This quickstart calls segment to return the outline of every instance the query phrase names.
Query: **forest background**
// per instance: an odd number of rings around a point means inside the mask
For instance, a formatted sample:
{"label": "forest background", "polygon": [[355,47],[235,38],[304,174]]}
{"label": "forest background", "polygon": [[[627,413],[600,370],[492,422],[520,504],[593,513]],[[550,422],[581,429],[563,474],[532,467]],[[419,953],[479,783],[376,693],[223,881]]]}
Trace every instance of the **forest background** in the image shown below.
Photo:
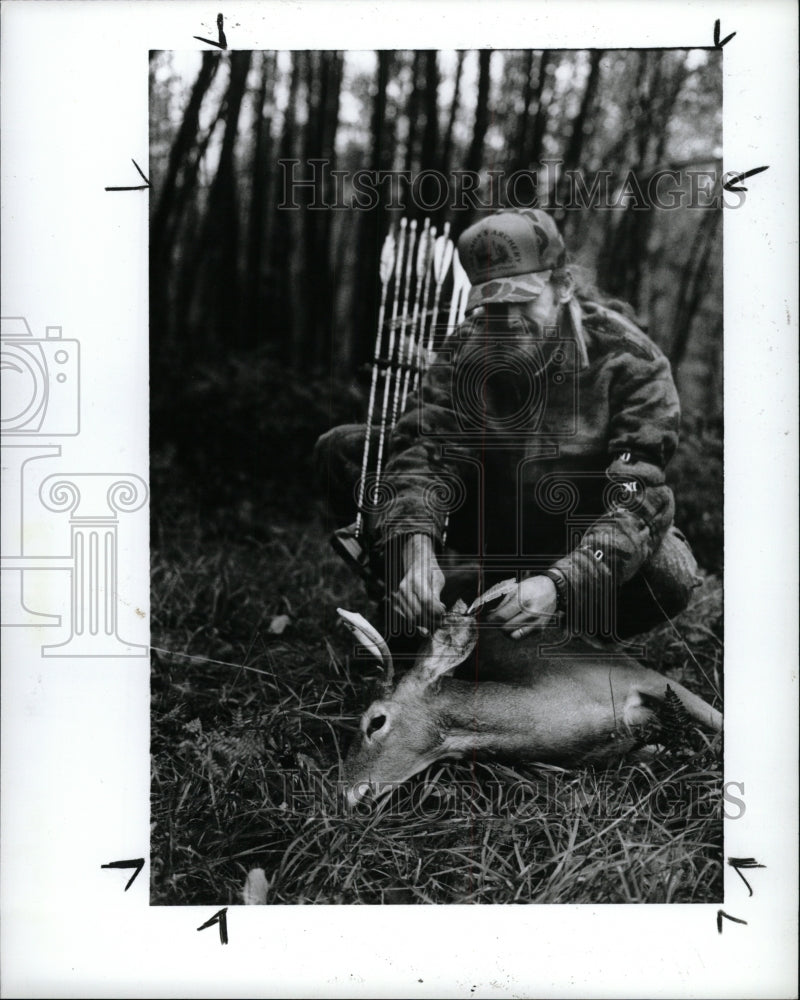
{"label": "forest background", "polygon": [[[647,663],[721,707],[723,615],[722,210],[712,186],[721,169],[721,52],[703,50],[153,52],[150,62],[151,643],[152,903],[235,904],[253,866],[265,871],[269,902],[696,902],[722,899],[721,744],[673,747],[649,770],[633,764],[608,776],[620,814],[596,816],[562,809],[565,801],[597,801],[592,773],[543,774],[536,766],[507,768],[464,762],[433,768],[437,796],[468,789],[469,816],[445,808],[437,820],[415,814],[414,796],[430,787],[423,776],[397,793],[394,812],[343,817],[337,808],[338,767],[371,695],[376,670],[354,660],[349,636],[337,627],[336,606],[374,614],[362,585],[330,548],[324,490],[314,481],[310,455],[317,436],[335,424],[364,420],[378,313],[380,250],[387,232],[403,215],[460,233],[486,209],[419,209],[412,185],[400,185],[396,208],[387,189],[365,207],[353,206],[355,171],[437,171],[450,180],[455,201],[476,176],[484,202],[494,178],[535,171],[542,206],[549,206],[583,275],[608,295],[627,301],[672,364],[684,411],[681,444],[667,474],[676,497],[676,521],[692,543],[704,579],[686,613],[647,636]],[[499,821],[488,788],[521,782],[533,797],[530,815]],[[568,171],[577,171],[588,191],[602,171],[613,208],[569,208]],[[640,197],[664,170],[674,170],[677,207],[669,210]],[[288,160],[297,180],[311,177],[312,160],[326,164],[326,180],[317,189],[284,186]],[[677,803],[674,817],[653,811],[658,796]],[[683,815],[684,800],[709,804],[701,815]],[[345,206],[315,210],[314,199]]]}
{"label": "forest background", "polygon": [[[590,185],[602,171],[614,208],[554,210],[569,248],[584,274],[606,293],[631,303],[642,324],[671,360],[683,407],[682,445],[669,473],[677,497],[677,522],[689,537],[703,567],[722,572],[722,209],[709,187],[721,170],[721,55],[703,50],[484,51],[155,52],[151,54],[151,440],[155,505],[162,476],[167,488],[186,481],[197,504],[208,513],[225,511],[229,530],[262,530],[271,519],[311,517],[317,495],[309,455],[317,435],[336,423],[363,419],[378,307],[380,246],[390,224],[403,215],[450,224],[455,238],[481,211],[414,208],[409,184],[399,189],[406,206],[390,210],[387,187],[368,209],[355,207],[348,179],[337,188],[330,171],[409,171],[412,178],[424,171],[467,171],[482,177],[482,198],[490,188],[490,172],[534,171],[556,180],[549,190],[538,185],[541,204],[565,202],[564,176],[577,169]],[[680,207],[669,211],[637,196],[664,170],[678,171],[679,181],[659,188],[678,190]],[[286,178],[307,179],[313,160],[326,161],[325,183],[316,192],[298,185],[287,193]],[[315,196],[340,207],[320,211],[307,208]],[[541,170],[547,161],[558,161],[560,174]],[[530,199],[531,185],[520,184],[521,198]],[[429,184],[425,197],[435,203],[435,188]]]}

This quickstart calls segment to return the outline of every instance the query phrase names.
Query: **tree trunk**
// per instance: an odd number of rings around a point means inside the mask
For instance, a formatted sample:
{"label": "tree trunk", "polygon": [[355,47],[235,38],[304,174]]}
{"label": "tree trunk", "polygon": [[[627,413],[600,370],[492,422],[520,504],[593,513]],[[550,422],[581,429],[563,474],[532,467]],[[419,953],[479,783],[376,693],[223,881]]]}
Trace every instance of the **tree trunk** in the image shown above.
{"label": "tree trunk", "polygon": [[[185,166],[192,147],[198,140],[199,128],[199,117],[202,104],[220,64],[220,53],[204,52],[199,73],[194,85],[182,120],[171,149],[165,178],[153,213],[150,232],[151,258],[159,261],[164,250],[164,240],[169,216],[176,213],[176,193],[181,184],[181,171]],[[183,186],[187,187],[185,176]]]}
{"label": "tree trunk", "polygon": [[[358,262],[355,299],[356,357],[363,360],[371,356],[373,346],[380,291],[378,279],[378,267],[382,241],[385,235],[384,228],[385,210],[383,197],[379,197],[377,205],[361,213],[361,225],[357,258]],[[371,119],[372,148],[370,158],[370,168],[375,171],[391,169],[394,149],[394,123],[390,114],[387,88],[390,81],[394,58],[393,51],[378,51],[377,77]]]}
{"label": "tree trunk", "polygon": [[248,340],[256,342],[262,323],[262,261],[264,242],[264,229],[266,218],[266,196],[270,171],[271,117],[266,114],[268,94],[275,81],[275,54],[262,53],[260,65],[260,83],[255,102],[255,118],[253,142],[252,176],[246,261],[245,324]]}
{"label": "tree trunk", "polygon": [[483,164],[483,149],[490,119],[489,97],[491,80],[490,75],[490,66],[492,54],[492,49],[482,49],[479,54],[479,73],[476,110],[472,138],[465,162],[465,170],[472,172],[478,172]]}
{"label": "tree trunk", "polygon": [[424,102],[425,126],[422,140],[420,169],[426,170],[435,169],[437,165],[436,155],[438,140],[438,94],[439,80],[436,50],[428,50],[425,55],[425,79]]}
{"label": "tree trunk", "polygon": [[194,169],[187,169],[193,145],[198,141],[199,117],[202,104],[220,64],[220,53],[205,52],[180,126],[171,147],[165,178],[151,217],[149,270],[150,276],[150,334],[154,359],[162,351],[175,344],[179,337],[179,322],[176,318],[175,299],[170,300],[169,291],[173,267],[171,259],[177,233],[190,195],[194,190],[199,160],[194,160]]}
{"label": "tree trunk", "polygon": [[[289,286],[288,290],[291,322],[291,364],[297,370],[301,369],[304,359],[308,361],[310,344],[313,337],[308,267],[313,245],[316,213],[307,208],[315,195],[310,189],[302,188],[296,197],[301,207],[287,210],[291,238],[289,250]],[[311,175],[311,159],[315,158],[317,152],[315,142],[317,137],[320,94],[322,83],[319,67],[322,53],[305,51],[297,54],[306,95],[306,121],[302,130],[301,161],[297,169],[301,176]]]}
{"label": "tree trunk", "polygon": [[421,78],[422,56],[421,51],[415,51],[411,69],[411,87],[406,108],[406,114],[408,125],[405,148],[404,167],[406,171],[412,172],[417,158],[416,153],[418,129],[419,125],[419,113],[421,90]]}
{"label": "tree trunk", "polygon": [[230,80],[224,103],[225,127],[216,174],[210,188],[204,230],[201,236],[201,247],[204,252],[206,263],[205,274],[201,276],[200,290],[209,305],[209,314],[212,318],[212,329],[229,331],[228,342],[239,345],[242,341],[241,314],[239,286],[239,212],[237,182],[234,158],[240,112],[245,92],[251,57],[250,51],[232,51],[230,55]]}
{"label": "tree trunk", "polygon": [[[490,118],[489,98],[491,81],[490,69],[492,50],[484,49],[479,52],[479,69],[477,98],[472,137],[464,163],[464,170],[466,175],[473,175],[478,173],[483,165],[483,156],[485,140]],[[463,198],[464,180],[458,180],[456,202],[461,205]],[[464,226],[468,224],[475,212],[471,210],[463,219]],[[470,184],[475,189],[478,184]]]}
{"label": "tree trunk", "polygon": [[[324,371],[330,371],[335,361],[333,350],[335,286],[334,282],[335,262],[332,258],[331,245],[333,210],[314,213],[317,221],[314,244],[312,248],[313,258],[308,261],[307,272],[312,275],[313,286],[319,285],[319,294],[311,296],[314,334],[313,357],[316,365]],[[319,157],[327,163],[330,171],[336,168],[336,138],[338,127],[341,87],[343,72],[343,55],[338,52],[323,52],[323,69],[325,80],[320,117],[321,127],[318,132]],[[324,189],[327,204],[335,197],[329,174]]]}
{"label": "tree trunk", "polygon": [[447,177],[451,167],[454,128],[459,106],[460,89],[465,51],[461,49],[458,53],[455,75],[453,96],[451,104],[446,133],[444,138],[441,161],[441,171]]}
{"label": "tree trunk", "polygon": [[[633,128],[620,138],[613,153],[630,145],[632,158],[616,163],[617,183],[635,182],[643,190],[650,174],[661,165],[670,118],[685,77],[685,69],[682,63],[677,66],[671,79],[665,77],[664,54],[645,51],[640,53],[628,116]],[[644,275],[648,265],[648,249],[654,210],[637,208],[635,196],[628,203],[615,226],[608,227],[598,265],[598,280],[607,291],[624,299],[639,309]]]}
{"label": "tree trunk", "polygon": [[675,372],[685,356],[694,320],[699,310],[710,283],[712,262],[722,213],[722,209],[708,209],[701,215],[679,283],[679,291],[673,317],[673,336],[669,351],[669,360]]}
{"label": "tree trunk", "polygon": [[[562,173],[559,182],[557,204],[561,206],[569,186],[566,176],[566,171],[575,170],[581,168],[581,155],[585,141],[591,131],[591,113],[595,102],[600,72],[600,64],[605,51],[598,49],[592,51],[590,58],[590,68],[585,88],[578,111],[571,124],[571,133],[563,157]],[[571,221],[576,219],[576,213],[557,209],[556,214],[557,221]]]}
{"label": "tree trunk", "polygon": [[552,52],[544,49],[539,62],[539,69],[537,82],[533,97],[536,109],[531,126],[529,138],[526,142],[523,155],[523,164],[529,169],[533,168],[541,160],[543,141],[546,133],[549,114],[549,108],[552,97],[552,82],[554,71],[552,60]]}
{"label": "tree trunk", "polygon": [[[282,188],[284,178],[292,175],[279,167],[277,197],[273,198],[272,239],[270,249],[270,297],[272,304],[271,318],[275,344],[279,346],[279,354],[284,361],[288,361],[291,355],[292,339],[292,329],[289,292],[286,279],[291,252],[291,216],[297,213],[292,209],[282,209],[278,207],[284,200],[287,193]],[[302,52],[292,52],[290,58],[289,89],[281,131],[278,155],[279,162],[294,158],[296,151],[296,106],[301,74]]]}
{"label": "tree trunk", "polygon": [[[528,50],[523,66],[523,106],[517,120],[515,135],[510,142],[509,159],[511,173],[526,168],[525,155],[529,125],[530,108],[534,93],[533,79],[534,57],[534,50]],[[541,60],[540,62],[540,76],[541,74]]]}

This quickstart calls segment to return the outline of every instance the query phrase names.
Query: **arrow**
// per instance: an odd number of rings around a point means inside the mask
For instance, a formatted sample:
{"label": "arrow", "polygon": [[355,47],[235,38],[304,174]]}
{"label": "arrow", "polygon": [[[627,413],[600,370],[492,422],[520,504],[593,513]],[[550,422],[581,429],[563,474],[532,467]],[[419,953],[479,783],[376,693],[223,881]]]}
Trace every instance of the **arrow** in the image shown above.
{"label": "arrow", "polygon": [[770,168],[766,165],[738,173],[733,173],[723,185],[723,190],[738,192],[747,191],[747,187],[738,187],[732,186],[740,183],[743,180],[749,177],[765,171]]}
{"label": "arrow", "polygon": [[139,174],[145,182],[143,185],[133,186],[109,186],[105,187],[105,191],[119,191],[142,190],[148,189],[150,185],[149,179],[145,175],[138,165],[135,160],[131,161]]}
{"label": "arrow", "polygon": [[225,34],[223,28],[224,19],[222,13],[219,13],[217,17],[218,37],[218,41],[215,41],[198,36],[193,36],[195,39],[223,50],[227,49],[227,43]]}
{"label": "arrow", "polygon": [[731,857],[726,861],[729,866],[733,867],[748,889],[749,896],[753,897],[753,891],[749,883],[742,873],[740,869],[744,869],[765,868],[766,866],[757,862],[752,858],[735,858]]}
{"label": "arrow", "polygon": [[461,263],[457,250],[455,250],[452,257],[453,279],[453,292],[452,292],[447,334],[449,336],[463,321],[467,303],[467,299],[471,284]]}
{"label": "arrow", "polygon": [[101,865],[101,869],[125,869],[136,868],[126,885],[124,891],[128,890],[142,869],[145,863],[145,858],[139,858],[137,859],[123,860]]}
{"label": "arrow", "polygon": [[716,19],[714,27],[714,49],[720,49],[732,39],[737,33],[733,32],[720,41],[720,20]]}
{"label": "arrow", "polygon": [[228,941],[226,913],[227,913],[227,907],[220,910],[196,930],[200,931],[219,923],[219,932],[221,944],[226,945]]}
{"label": "arrow", "polygon": [[717,928],[719,933],[722,934],[722,918],[724,917],[733,922],[746,925],[748,921],[729,915],[720,909],[717,914]]}

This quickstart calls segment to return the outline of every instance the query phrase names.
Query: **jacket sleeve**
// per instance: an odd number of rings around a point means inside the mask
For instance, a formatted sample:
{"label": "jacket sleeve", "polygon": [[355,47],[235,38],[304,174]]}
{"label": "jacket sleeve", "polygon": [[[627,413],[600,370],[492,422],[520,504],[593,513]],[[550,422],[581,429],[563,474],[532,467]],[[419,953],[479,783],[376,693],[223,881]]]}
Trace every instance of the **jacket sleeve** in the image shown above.
{"label": "jacket sleeve", "polygon": [[[464,437],[453,400],[452,379],[453,364],[449,357],[434,361],[423,376],[418,392],[411,395],[407,407],[391,433],[382,487],[383,509],[378,521],[377,546],[383,549],[389,542],[402,536],[418,533],[430,536],[437,544],[441,544],[448,511],[458,504],[462,491],[457,470],[458,454],[471,450],[458,442]],[[443,456],[443,446],[447,444],[447,460]],[[458,349],[453,335],[453,349]]]}
{"label": "jacket sleeve", "polygon": [[554,565],[549,573],[556,583],[562,604],[569,606],[587,601],[594,603],[600,595],[630,580],[660,544],[674,518],[674,500],[671,489],[666,485],[664,471],[677,446],[680,417],[679,401],[667,359],[659,353],[654,356],[628,355],[617,359],[618,369],[611,381],[608,482],[605,492],[605,512],[584,534],[578,546]]}

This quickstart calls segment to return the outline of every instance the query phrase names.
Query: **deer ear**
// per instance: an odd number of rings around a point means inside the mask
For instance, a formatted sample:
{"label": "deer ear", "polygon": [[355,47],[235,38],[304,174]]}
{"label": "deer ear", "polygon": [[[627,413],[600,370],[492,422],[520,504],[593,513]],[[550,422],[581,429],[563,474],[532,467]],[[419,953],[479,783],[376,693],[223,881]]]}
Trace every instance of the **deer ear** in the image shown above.
{"label": "deer ear", "polygon": [[348,611],[337,607],[337,613],[343,621],[346,626],[360,643],[387,668],[392,668],[392,657],[385,640],[375,627],[370,624],[364,617],[357,613]]}
{"label": "deer ear", "polygon": [[477,640],[477,624],[475,618],[458,609],[459,605],[466,610],[463,601],[458,601],[444,617],[439,628],[435,631],[421,651],[417,665],[413,668],[413,674],[426,685],[433,684],[456,669],[470,654],[474,648]]}

